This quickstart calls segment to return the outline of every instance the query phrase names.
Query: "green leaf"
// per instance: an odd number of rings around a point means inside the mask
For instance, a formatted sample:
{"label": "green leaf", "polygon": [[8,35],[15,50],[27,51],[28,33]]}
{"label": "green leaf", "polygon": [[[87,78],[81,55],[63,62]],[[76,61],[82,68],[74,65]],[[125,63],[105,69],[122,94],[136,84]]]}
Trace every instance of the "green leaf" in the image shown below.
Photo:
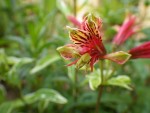
{"label": "green leaf", "polygon": [[68,15],[69,15],[71,11],[70,10],[66,3],[62,0],[57,0],[57,6],[58,8],[63,14],[67,16]]}
{"label": "green leaf", "polygon": [[61,58],[59,56],[55,56],[51,57],[50,55],[47,56],[39,60],[35,66],[30,72],[32,74],[34,74],[42,70],[51,64],[59,60]]}
{"label": "green leaf", "polygon": [[24,58],[10,57],[5,58],[7,59],[7,63],[14,65],[9,69],[9,70],[6,76],[4,76],[6,81],[10,84],[13,85],[18,86],[18,88],[21,84],[19,71],[22,66],[26,64],[30,63],[34,60],[30,58]]}
{"label": "green leaf", "polygon": [[96,70],[90,74],[88,75],[87,76],[88,81],[89,79],[89,85],[92,90],[95,90],[101,83],[100,70],[98,69]]}
{"label": "green leaf", "polygon": [[0,84],[0,103],[4,101],[5,100],[6,92],[6,91],[3,85]]}
{"label": "green leaf", "polygon": [[27,104],[31,104],[36,102],[38,101],[53,102],[59,104],[63,104],[67,103],[67,99],[61,95],[61,94],[56,91],[52,89],[48,89],[44,88],[46,89],[41,89],[33,93],[29,94],[25,96],[24,96],[22,100],[20,99],[18,99],[14,101],[6,102],[0,105],[0,107],[1,113],[10,113],[14,110],[13,109],[24,106]]}
{"label": "green leaf", "polygon": [[63,104],[67,103],[67,102],[66,98],[65,98],[56,91],[51,89],[48,89],[44,88],[46,89],[41,89],[37,91],[34,93],[30,94],[24,97],[26,98],[24,98],[25,102],[28,102],[26,103],[30,104],[37,101],[38,100],[43,100],[53,102],[59,104]]}
{"label": "green leaf", "polygon": [[68,66],[68,76],[72,82],[75,82],[75,70],[76,72],[75,66]]}
{"label": "green leaf", "polygon": [[131,83],[131,81],[129,77],[125,75],[121,75],[117,77],[113,77],[109,79],[105,82],[105,85],[110,85],[122,87],[126,88],[130,90],[131,90],[133,89],[129,86]]}
{"label": "green leaf", "polygon": [[26,57],[19,58],[12,56],[11,56],[7,57],[7,59],[9,64],[14,64],[18,63],[25,64],[31,63],[33,60],[33,59]]}
{"label": "green leaf", "polygon": [[0,107],[1,113],[11,113],[11,112],[13,109],[13,103],[11,102],[6,102],[0,105]]}
{"label": "green leaf", "polygon": [[105,58],[115,62],[119,64],[123,64],[127,62],[131,56],[131,55],[123,51],[119,51],[117,52],[111,53],[106,55],[105,57],[104,55]]}

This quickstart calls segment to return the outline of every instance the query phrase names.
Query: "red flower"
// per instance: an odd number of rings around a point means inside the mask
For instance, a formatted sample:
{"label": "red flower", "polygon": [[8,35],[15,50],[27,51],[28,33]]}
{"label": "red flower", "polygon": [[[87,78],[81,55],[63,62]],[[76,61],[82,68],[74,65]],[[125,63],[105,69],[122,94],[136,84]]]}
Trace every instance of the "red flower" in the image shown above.
{"label": "red flower", "polygon": [[118,32],[116,36],[114,37],[113,42],[115,45],[121,45],[123,43],[131,36],[137,31],[137,26],[136,28],[135,23],[136,17],[133,15],[128,15],[128,16],[124,21],[121,27],[120,27]]}
{"label": "red flower", "polygon": [[150,41],[145,43],[144,43],[141,45],[134,48],[129,51],[129,54],[131,54],[131,58],[133,59],[140,58],[150,58]]}
{"label": "red flower", "polygon": [[79,28],[81,27],[81,25],[80,21],[75,18],[77,17],[71,16],[67,16],[67,19],[71,22],[76,26]]}
{"label": "red flower", "polygon": [[66,45],[62,47],[59,47],[57,50],[60,52],[61,56],[67,60],[73,60],[73,62],[68,66],[75,64],[77,68],[80,68],[85,65],[87,66],[90,65],[91,69],[92,70],[93,70],[93,66],[98,60],[107,59],[111,60],[120,64],[122,64],[126,62],[129,58],[131,56],[127,53],[123,52],[122,51],[109,54],[106,55],[106,50],[103,44],[101,36],[100,29],[102,25],[102,20],[90,14],[84,19],[81,25],[81,29],[66,27],[68,28],[70,32],[69,31],[70,38],[73,43],[73,44]]}

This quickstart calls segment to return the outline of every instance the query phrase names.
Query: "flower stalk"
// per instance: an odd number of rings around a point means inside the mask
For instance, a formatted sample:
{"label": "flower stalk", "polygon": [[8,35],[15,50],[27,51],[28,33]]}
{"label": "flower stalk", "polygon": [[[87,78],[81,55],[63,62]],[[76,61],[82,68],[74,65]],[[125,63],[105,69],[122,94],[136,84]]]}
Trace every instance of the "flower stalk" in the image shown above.
{"label": "flower stalk", "polygon": [[76,17],[77,11],[76,13],[77,9],[76,11],[77,6],[76,8],[77,2],[77,0],[73,0],[73,3],[74,7],[73,5],[74,9],[74,17]]}
{"label": "flower stalk", "polygon": [[95,113],[99,113],[100,100],[101,100],[103,89],[103,84],[102,86],[104,79],[103,71],[104,69],[104,62],[105,61],[101,60],[99,62],[100,67],[100,71],[101,83],[99,87],[98,88],[98,96],[97,100]]}
{"label": "flower stalk", "polygon": [[74,102],[78,101],[77,100],[78,93],[78,89],[77,86],[78,82],[77,69],[75,69],[75,73],[74,78],[75,76],[74,80],[75,78],[73,91]]}
{"label": "flower stalk", "polygon": [[[77,68],[73,71],[75,71],[75,75],[74,76],[75,78],[73,92],[74,101],[76,104],[77,100],[78,92],[78,86],[77,88],[78,82],[78,80],[77,71],[78,73]],[[77,9],[76,4],[77,6],[77,0],[73,0],[73,6],[74,8],[73,13],[75,18],[77,14],[77,12],[76,7]],[[75,113],[75,110],[74,111]]]}

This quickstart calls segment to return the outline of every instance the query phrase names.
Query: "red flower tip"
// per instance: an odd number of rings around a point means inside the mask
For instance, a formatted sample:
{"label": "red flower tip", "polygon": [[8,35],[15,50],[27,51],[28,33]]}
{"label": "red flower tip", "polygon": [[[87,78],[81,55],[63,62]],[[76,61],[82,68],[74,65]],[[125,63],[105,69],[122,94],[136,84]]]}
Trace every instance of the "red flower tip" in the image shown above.
{"label": "red flower tip", "polygon": [[67,16],[67,19],[72,23],[79,28],[81,27],[81,24],[79,20],[77,20],[77,18],[73,16]]}
{"label": "red flower tip", "polygon": [[133,25],[135,25],[136,17],[133,15],[128,15],[127,19],[126,17],[123,23],[115,37],[114,36],[113,43],[116,45],[121,45],[123,43],[131,36],[136,32],[137,28],[137,27]]}
{"label": "red flower tip", "polygon": [[141,58],[150,58],[150,41],[149,41],[145,43],[144,43],[141,45],[134,48],[129,51],[129,52],[132,56],[131,57],[132,59]]}

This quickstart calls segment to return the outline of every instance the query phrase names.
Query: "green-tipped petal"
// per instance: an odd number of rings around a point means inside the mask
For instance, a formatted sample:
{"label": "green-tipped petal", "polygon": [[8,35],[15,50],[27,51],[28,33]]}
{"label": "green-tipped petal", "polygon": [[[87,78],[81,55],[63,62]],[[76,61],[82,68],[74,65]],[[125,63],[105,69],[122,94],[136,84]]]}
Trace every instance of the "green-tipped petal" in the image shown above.
{"label": "green-tipped petal", "polygon": [[57,50],[64,59],[69,60],[73,58],[77,58],[81,56],[80,55],[77,49],[78,48],[71,44],[68,45],[62,46],[57,48]]}
{"label": "green-tipped petal", "polygon": [[97,37],[100,37],[100,34],[99,29],[102,24],[101,20],[98,18],[91,14],[90,13],[87,17],[86,25],[86,29],[91,33]]}
{"label": "green-tipped petal", "polygon": [[91,56],[87,53],[81,56],[81,57],[76,64],[76,68],[79,69],[83,67],[84,65],[88,64],[91,58]]}
{"label": "green-tipped petal", "polygon": [[71,39],[74,43],[75,44],[79,45],[84,44],[87,42],[90,37],[89,32],[88,31],[84,31],[80,29],[74,28],[72,28],[68,26],[66,27],[69,31],[69,34]]}
{"label": "green-tipped petal", "polygon": [[111,53],[104,56],[104,58],[108,59],[115,62],[119,64],[123,64],[128,61],[131,56],[131,55],[126,52],[122,51],[118,51],[118,52]]}
{"label": "green-tipped petal", "polygon": [[102,19],[95,16],[96,15],[91,14],[91,17],[92,19],[96,24],[99,30],[101,28],[102,24]]}

